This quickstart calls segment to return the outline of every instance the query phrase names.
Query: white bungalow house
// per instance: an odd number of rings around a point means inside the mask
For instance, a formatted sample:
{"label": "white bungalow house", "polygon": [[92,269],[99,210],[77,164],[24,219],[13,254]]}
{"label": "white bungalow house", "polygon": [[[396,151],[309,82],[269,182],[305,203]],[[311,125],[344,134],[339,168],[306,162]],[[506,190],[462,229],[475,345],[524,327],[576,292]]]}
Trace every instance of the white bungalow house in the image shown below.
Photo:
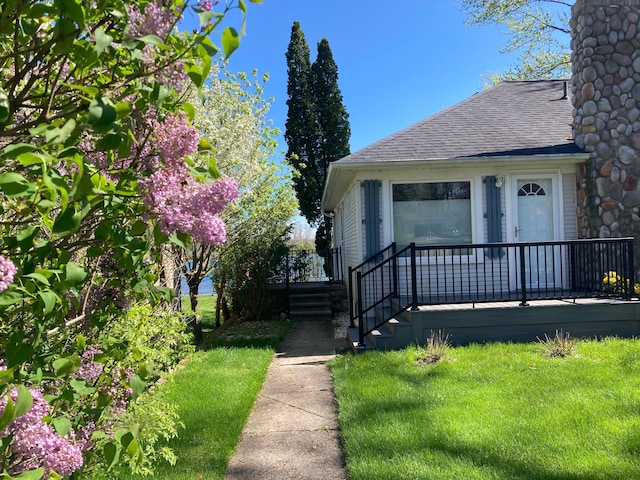
{"label": "white bungalow house", "polygon": [[[432,329],[445,329],[459,342],[499,339],[531,339],[564,328],[575,335],[640,334],[640,313],[633,289],[640,265],[636,231],[640,233],[640,159],[640,0],[578,0],[572,10],[573,75],[572,79],[503,82],[331,164],[320,208],[333,219],[333,241],[343,257],[344,277],[349,279],[354,344],[387,348],[424,340]],[[461,304],[468,305],[477,312],[461,311]],[[511,302],[528,308],[504,308]]]}

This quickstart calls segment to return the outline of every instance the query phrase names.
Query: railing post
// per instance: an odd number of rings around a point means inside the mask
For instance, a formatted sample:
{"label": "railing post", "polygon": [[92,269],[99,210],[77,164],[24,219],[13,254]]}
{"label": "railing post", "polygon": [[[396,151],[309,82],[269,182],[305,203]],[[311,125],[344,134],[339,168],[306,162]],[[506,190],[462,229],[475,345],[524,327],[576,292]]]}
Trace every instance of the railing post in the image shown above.
{"label": "railing post", "polygon": [[416,250],[416,246],[414,242],[410,243],[411,261],[411,284],[412,294],[411,311],[417,311],[418,309],[417,279],[417,273]]}
{"label": "railing post", "polygon": [[633,240],[627,240],[628,248],[628,276],[629,280],[628,297],[629,301],[635,293],[635,280],[634,259],[633,244]]}
{"label": "railing post", "polygon": [[286,302],[287,308],[287,317],[290,318],[291,309],[290,308],[290,250],[288,247],[285,259],[285,283],[287,303]]}
{"label": "railing post", "polygon": [[348,292],[349,306],[350,326],[352,329],[355,325],[354,324],[354,301],[353,278],[353,269],[350,265],[348,268]]}
{"label": "railing post", "polygon": [[520,306],[528,306],[527,300],[526,289],[526,277],[525,273],[526,265],[524,253],[525,251],[525,245],[519,245],[520,259],[520,263],[519,261],[520,266],[521,280],[521,289],[522,293]]}
{"label": "railing post", "polygon": [[399,274],[398,267],[398,261],[396,256],[397,250],[395,241],[391,244],[392,258],[393,258],[392,265],[393,277],[392,281],[393,285],[393,297],[399,297],[398,284],[398,278]]}
{"label": "railing post", "polygon": [[362,287],[362,273],[358,271],[356,274],[357,295],[358,301],[357,300],[358,318],[358,330],[359,332],[358,347],[365,347],[364,338],[364,325],[363,310]]}

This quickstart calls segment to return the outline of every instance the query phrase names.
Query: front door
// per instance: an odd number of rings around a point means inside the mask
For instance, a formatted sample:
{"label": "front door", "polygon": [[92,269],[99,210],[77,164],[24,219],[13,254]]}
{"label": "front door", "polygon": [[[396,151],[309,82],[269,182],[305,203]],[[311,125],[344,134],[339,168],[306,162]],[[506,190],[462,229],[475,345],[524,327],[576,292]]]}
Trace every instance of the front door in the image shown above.
{"label": "front door", "polygon": [[[557,237],[554,198],[554,177],[516,177],[514,188],[516,196],[515,201],[514,238],[515,242],[524,242],[529,243],[555,240]],[[525,269],[524,273],[527,287],[534,288],[545,288],[552,287],[555,283],[554,272],[557,272],[553,265],[557,263],[552,246],[531,246],[524,250]]]}

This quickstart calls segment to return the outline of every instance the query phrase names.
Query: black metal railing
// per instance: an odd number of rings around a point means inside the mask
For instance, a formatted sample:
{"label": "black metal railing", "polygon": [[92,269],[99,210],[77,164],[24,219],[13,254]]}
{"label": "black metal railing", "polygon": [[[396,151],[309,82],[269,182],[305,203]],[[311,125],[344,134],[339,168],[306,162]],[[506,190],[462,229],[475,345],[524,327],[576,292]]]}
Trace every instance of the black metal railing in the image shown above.
{"label": "black metal railing", "polygon": [[324,256],[312,249],[289,248],[276,275],[272,278],[271,282],[288,284],[293,283],[301,283],[320,282],[339,283],[343,283],[343,264],[342,251],[340,247],[326,250]]}
{"label": "black metal railing", "polygon": [[523,307],[531,300],[593,298],[615,297],[628,300],[637,296],[640,285],[636,286],[633,262],[633,238],[621,238],[521,243],[500,243],[423,246],[410,245],[400,250],[392,245],[379,254],[375,265],[362,264],[349,270],[349,290],[352,326],[357,318],[360,342],[363,346],[365,336],[404,310],[418,310],[421,305],[516,301]]}

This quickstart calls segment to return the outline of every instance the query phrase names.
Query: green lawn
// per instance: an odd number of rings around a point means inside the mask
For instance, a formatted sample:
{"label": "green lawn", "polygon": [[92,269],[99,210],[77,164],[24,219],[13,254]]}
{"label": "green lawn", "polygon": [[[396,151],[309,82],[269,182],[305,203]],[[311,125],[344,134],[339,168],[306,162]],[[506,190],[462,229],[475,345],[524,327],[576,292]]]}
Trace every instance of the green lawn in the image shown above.
{"label": "green lawn", "polygon": [[417,364],[418,348],[389,353],[371,352],[356,356],[340,356],[332,364],[347,462],[351,480],[388,479],[487,479],[602,480],[640,478],[640,341],[608,339],[601,341],[578,341],[573,355],[565,358],[549,358],[539,344],[502,344],[474,345],[449,349],[444,360],[435,364]]}
{"label": "green lawn", "polygon": [[[209,349],[198,351],[184,369],[173,375],[173,381],[161,386],[158,391],[168,401],[177,406],[179,415],[186,428],[179,430],[179,437],[167,443],[179,459],[174,467],[164,463],[157,464],[153,477],[134,477],[174,480],[203,480],[222,479],[230,457],[239,441],[240,435],[263,383],[266,372],[276,348],[288,329],[288,322],[276,321],[272,322],[247,322],[235,325],[232,330],[236,335],[227,333],[211,340]],[[122,479],[131,477],[125,474]]]}
{"label": "green lawn", "polygon": [[[196,312],[200,317],[203,329],[205,333],[214,329],[215,327],[215,319],[216,295],[198,295],[198,303]],[[189,296],[182,296],[181,299],[183,312],[188,313],[192,312],[190,305]]]}

